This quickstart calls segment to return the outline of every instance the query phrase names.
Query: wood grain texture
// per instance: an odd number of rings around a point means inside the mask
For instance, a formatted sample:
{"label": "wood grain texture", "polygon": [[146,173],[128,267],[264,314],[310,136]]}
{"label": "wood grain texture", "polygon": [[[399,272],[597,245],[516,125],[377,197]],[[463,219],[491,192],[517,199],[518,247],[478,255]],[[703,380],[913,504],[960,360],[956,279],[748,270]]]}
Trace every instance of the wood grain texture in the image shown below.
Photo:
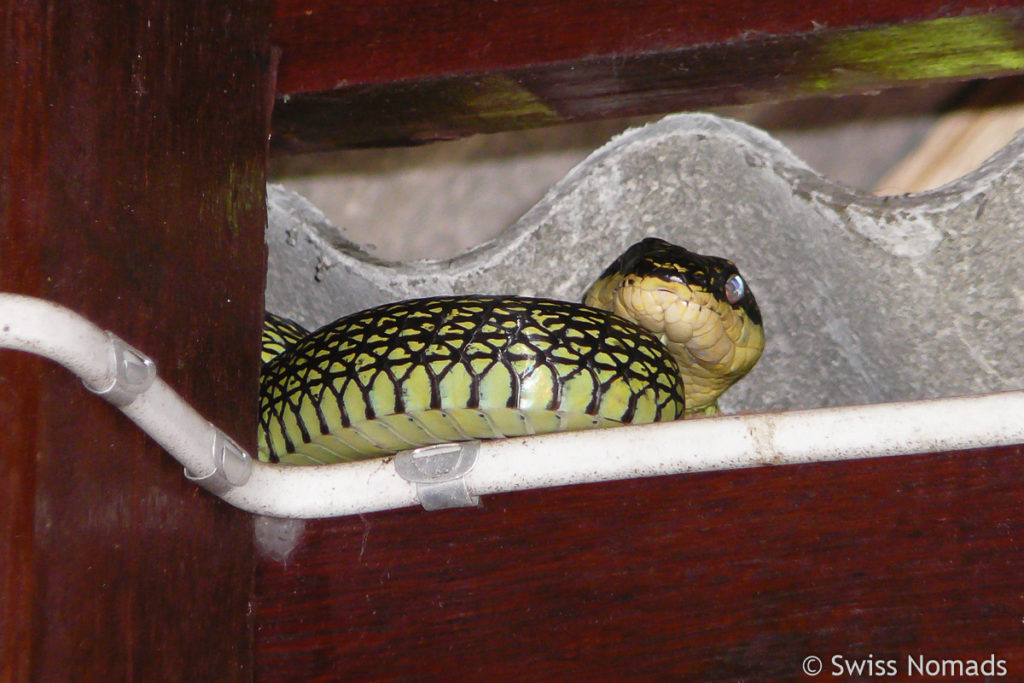
{"label": "wood grain texture", "polygon": [[[265,255],[263,245],[269,9],[259,0],[232,3],[151,1],[39,3],[15,0],[0,8],[0,80],[12,86],[0,103],[0,290],[42,297],[71,307],[153,357],[161,375],[202,413],[248,447],[253,448]],[[182,476],[182,469],[114,408],[90,393],[67,370],[23,354],[3,350],[0,361],[0,680],[177,680],[245,680],[251,677],[251,626],[247,613],[252,587],[251,520],[199,490]]]}
{"label": "wood grain texture", "polygon": [[283,50],[277,92],[291,95],[329,90],[339,87],[387,83],[461,73],[499,71],[546,63],[578,61],[601,56],[621,56],[748,40],[755,36],[782,36],[915,22],[1023,6],[1014,0],[987,2],[970,0],[952,5],[938,0],[913,0],[897,3],[882,0],[854,3],[832,0],[814,3],[768,2],[753,0],[729,0],[715,3],[671,0],[560,2],[556,0],[509,0],[484,4],[470,0],[405,0],[333,2],[329,0],[275,0],[273,4],[273,42]]}
{"label": "wood grain texture", "polygon": [[872,90],[902,84],[1005,74],[1024,70],[1024,3],[1019,1],[948,3],[931,0],[902,3],[880,2],[769,3],[735,0],[715,4],[650,0],[639,3],[562,2],[526,0],[482,4],[455,0],[421,3],[399,1],[334,3],[322,0],[278,0],[274,4],[274,41],[281,51],[274,144],[282,152],[379,145],[412,144],[478,133],[608,117],[667,112],[706,106]]}
{"label": "wood grain texture", "polygon": [[1024,83],[1018,78],[984,81],[969,88],[954,110],[943,114],[919,145],[875,183],[874,192],[880,194],[919,193],[956,180],[982,165],[984,161],[1008,144],[1019,130],[1024,129]]}
{"label": "wood grain texture", "polygon": [[894,658],[904,672],[906,657],[1002,659],[1012,679],[1024,673],[1024,648],[1019,637],[1024,604],[1019,585],[1024,565],[1024,522],[1019,513],[1024,447],[982,451],[669,477],[491,496],[478,508],[428,513],[414,509],[309,523],[302,543],[284,565],[264,558],[257,568],[256,645],[258,678],[265,681],[360,679],[562,680],[572,678],[663,680],[800,680],[803,657],[819,655],[830,673],[832,656]]}

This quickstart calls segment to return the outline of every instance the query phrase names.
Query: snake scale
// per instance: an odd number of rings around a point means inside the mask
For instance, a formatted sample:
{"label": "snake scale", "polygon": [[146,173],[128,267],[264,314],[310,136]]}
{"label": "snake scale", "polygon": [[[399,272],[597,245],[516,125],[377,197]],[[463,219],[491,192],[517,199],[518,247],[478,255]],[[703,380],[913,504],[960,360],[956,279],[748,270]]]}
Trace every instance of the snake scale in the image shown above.
{"label": "snake scale", "polygon": [[263,336],[263,363],[260,393],[259,452],[262,460],[292,464],[324,464],[378,456],[429,444],[480,438],[495,438],[667,420],[717,412],[717,397],[755,365],[764,346],[763,320],[753,295],[732,261],[698,254],[652,237],[630,247],[606,269],[586,293],[583,304],[546,299],[505,296],[456,296],[425,298],[385,305],[347,316],[310,333],[291,321],[268,313]]}

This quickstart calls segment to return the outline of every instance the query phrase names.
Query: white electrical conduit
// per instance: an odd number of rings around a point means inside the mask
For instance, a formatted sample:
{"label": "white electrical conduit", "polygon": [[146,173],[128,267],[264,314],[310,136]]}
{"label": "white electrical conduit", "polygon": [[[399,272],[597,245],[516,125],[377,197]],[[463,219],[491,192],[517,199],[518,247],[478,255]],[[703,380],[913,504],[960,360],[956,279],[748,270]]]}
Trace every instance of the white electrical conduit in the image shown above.
{"label": "white electrical conduit", "polygon": [[[148,359],[83,318],[57,305],[23,296],[0,294],[0,348],[21,349],[51,358],[79,375],[88,387],[110,399],[185,467],[187,475],[231,504],[248,511],[269,516],[305,518],[339,516],[423,504],[428,508],[473,503],[476,496],[524,489],[680,473],[944,451],[1024,443],[1024,391],[969,397],[726,417],[517,438],[421,449],[429,454],[420,463],[441,458],[441,476],[421,485],[408,480],[410,466],[420,456],[415,452],[382,459],[319,467],[291,467],[257,463],[190,407],[156,375]],[[443,470],[455,468],[446,478]]]}

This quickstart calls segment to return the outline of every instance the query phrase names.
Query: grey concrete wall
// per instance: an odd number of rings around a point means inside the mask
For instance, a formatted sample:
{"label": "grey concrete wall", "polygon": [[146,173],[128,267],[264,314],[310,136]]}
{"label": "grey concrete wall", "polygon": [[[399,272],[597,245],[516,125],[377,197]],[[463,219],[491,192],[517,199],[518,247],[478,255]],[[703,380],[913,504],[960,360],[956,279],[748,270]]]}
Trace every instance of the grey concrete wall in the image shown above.
{"label": "grey concrete wall", "polygon": [[535,295],[577,300],[589,282],[626,246],[646,236],[659,236],[700,252],[730,257],[750,281],[765,317],[769,345],[758,367],[722,399],[724,410],[772,410],[955,395],[1024,387],[1024,190],[1024,136],[1020,136],[975,172],[946,187],[919,195],[879,198],[834,183],[818,175],[772,138],[744,124],[707,115],[680,115],[625,133],[598,150],[555,185],[533,209],[493,240],[451,261],[388,264],[364,254],[306,200],[275,185],[269,188],[270,245],[267,308],[315,327],[352,311],[401,298],[467,292]]}

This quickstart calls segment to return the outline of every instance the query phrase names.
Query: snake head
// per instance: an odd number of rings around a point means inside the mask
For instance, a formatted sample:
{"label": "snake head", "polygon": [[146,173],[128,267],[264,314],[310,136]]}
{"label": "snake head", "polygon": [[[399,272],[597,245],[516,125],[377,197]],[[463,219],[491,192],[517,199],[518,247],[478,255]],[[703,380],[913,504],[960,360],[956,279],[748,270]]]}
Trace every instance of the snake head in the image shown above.
{"label": "snake head", "polygon": [[765,341],[761,314],[751,289],[734,264],[727,259],[697,254],[658,238],[647,238],[631,247],[612,263],[586,293],[583,303],[609,311],[640,325],[660,337],[676,361],[684,384],[687,414],[717,414],[717,399],[726,389],[750,371],[761,355]]}

